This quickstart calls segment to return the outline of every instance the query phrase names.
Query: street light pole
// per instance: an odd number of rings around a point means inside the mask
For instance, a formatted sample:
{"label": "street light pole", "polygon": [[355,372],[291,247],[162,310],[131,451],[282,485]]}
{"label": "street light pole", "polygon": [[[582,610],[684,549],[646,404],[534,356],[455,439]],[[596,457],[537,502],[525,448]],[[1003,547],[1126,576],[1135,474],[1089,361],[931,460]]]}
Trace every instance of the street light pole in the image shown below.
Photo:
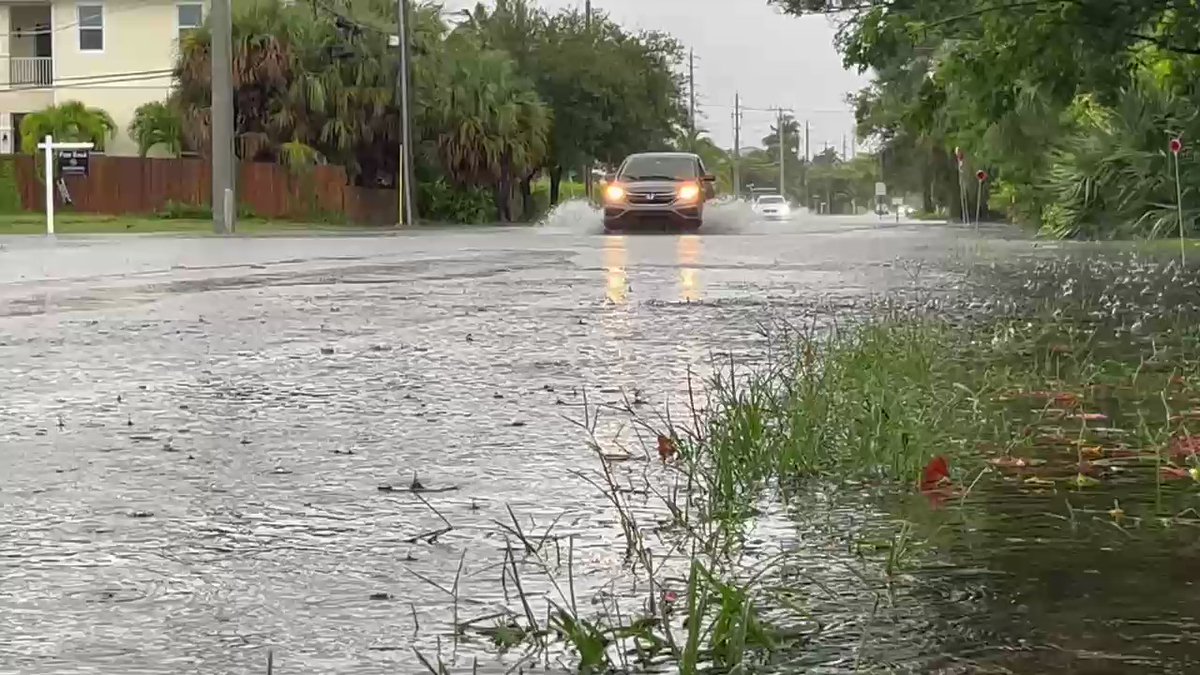
{"label": "street light pole", "polygon": [[232,21],[230,0],[212,0],[211,9],[211,147],[212,197],[211,204],[214,233],[230,233],[234,231],[236,218],[236,170],[234,146],[234,110],[232,76]]}

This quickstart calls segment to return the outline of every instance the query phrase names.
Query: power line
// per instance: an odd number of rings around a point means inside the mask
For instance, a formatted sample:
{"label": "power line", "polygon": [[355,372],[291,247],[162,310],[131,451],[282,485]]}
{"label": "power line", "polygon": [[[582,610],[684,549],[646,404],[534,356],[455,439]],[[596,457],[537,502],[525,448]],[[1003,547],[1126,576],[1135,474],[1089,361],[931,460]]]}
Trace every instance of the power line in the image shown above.
{"label": "power line", "polygon": [[[791,112],[797,114],[851,114],[855,111],[849,108],[845,109],[802,109],[784,108],[785,112]],[[742,111],[748,111],[770,113],[774,113],[778,111],[778,107],[766,108],[751,108],[743,107]],[[704,104],[704,107],[727,109],[731,109],[732,106],[717,104]]]}

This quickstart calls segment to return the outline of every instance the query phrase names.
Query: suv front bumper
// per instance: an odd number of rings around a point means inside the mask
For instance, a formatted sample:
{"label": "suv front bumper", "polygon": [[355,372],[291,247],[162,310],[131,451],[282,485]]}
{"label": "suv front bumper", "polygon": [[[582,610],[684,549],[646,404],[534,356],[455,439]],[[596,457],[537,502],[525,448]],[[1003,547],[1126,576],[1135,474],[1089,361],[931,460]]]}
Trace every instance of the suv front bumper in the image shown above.
{"label": "suv front bumper", "polygon": [[701,225],[703,218],[703,205],[694,203],[688,204],[671,204],[667,205],[647,204],[605,204],[603,219],[605,227],[609,229],[659,225],[671,225],[695,228]]}

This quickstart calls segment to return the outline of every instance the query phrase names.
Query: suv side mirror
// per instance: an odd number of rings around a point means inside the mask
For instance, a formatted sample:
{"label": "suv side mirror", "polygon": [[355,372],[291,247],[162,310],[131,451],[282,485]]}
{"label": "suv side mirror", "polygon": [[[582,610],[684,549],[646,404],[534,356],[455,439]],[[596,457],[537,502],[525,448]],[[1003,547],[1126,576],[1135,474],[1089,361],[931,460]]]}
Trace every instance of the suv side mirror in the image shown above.
{"label": "suv side mirror", "polygon": [[701,182],[712,183],[716,181],[716,176],[712,174],[704,174],[701,178]]}

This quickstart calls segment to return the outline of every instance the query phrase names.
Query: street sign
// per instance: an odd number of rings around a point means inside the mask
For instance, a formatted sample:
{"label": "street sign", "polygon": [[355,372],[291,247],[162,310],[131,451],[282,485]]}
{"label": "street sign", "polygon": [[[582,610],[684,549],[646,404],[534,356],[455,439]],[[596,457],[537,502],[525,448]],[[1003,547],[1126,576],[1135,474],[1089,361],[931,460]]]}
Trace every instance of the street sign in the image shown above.
{"label": "street sign", "polygon": [[885,183],[881,182],[877,182],[875,185],[875,195],[878,197],[885,197],[887,194],[887,188]]}
{"label": "street sign", "polygon": [[[54,235],[54,186],[58,181],[52,180],[54,172],[54,159],[55,151],[91,150],[94,146],[92,142],[55,142],[52,135],[47,134],[44,139],[37,147],[44,152],[46,228],[47,235]],[[84,173],[86,176],[86,163],[84,163]]]}
{"label": "street sign", "polygon": [[90,151],[86,149],[64,149],[59,152],[59,171],[62,176],[87,176],[89,171],[90,155]]}
{"label": "street sign", "polygon": [[1183,144],[1181,138],[1172,138],[1169,145],[1170,150],[1173,154],[1177,155],[1181,152],[1183,148]]}
{"label": "street sign", "polygon": [[903,205],[904,201],[902,197],[895,197],[897,198],[893,198],[892,202],[893,206],[899,206]]}

